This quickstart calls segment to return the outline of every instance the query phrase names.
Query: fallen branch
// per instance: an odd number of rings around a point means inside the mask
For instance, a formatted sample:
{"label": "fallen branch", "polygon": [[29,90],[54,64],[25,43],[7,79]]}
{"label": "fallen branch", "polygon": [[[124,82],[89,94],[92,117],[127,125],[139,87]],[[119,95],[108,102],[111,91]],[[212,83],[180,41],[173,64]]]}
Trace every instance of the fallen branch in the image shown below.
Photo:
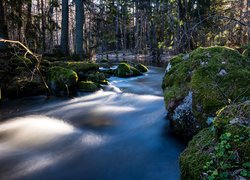
{"label": "fallen branch", "polygon": [[39,60],[39,55],[38,55],[34,53],[27,47],[22,43],[21,42],[12,40],[0,39],[0,42],[6,43],[15,44],[19,45],[26,50],[25,54],[24,55],[25,59],[28,54],[29,54],[34,57],[37,62],[36,67],[35,65],[35,69],[38,73],[38,74],[42,81],[47,91],[47,94],[50,95],[51,93],[51,92],[43,76],[42,75],[41,71],[40,73],[40,68],[39,70],[41,60]]}

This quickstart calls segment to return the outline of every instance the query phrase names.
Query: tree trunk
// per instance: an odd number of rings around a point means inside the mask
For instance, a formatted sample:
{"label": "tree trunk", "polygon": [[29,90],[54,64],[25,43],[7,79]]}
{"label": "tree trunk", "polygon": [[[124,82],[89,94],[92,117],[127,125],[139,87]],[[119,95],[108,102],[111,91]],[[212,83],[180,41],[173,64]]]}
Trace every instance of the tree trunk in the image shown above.
{"label": "tree trunk", "polygon": [[83,31],[84,15],[84,11],[83,0],[76,0],[76,43],[75,45],[76,49],[76,53],[82,60],[84,55],[83,48]]}
{"label": "tree trunk", "polygon": [[[6,39],[8,39],[8,33],[6,24],[5,19],[5,15],[3,1],[4,0],[0,0],[0,40],[1,38]],[[4,49],[6,48],[5,43],[0,43],[0,51],[6,50]]]}
{"label": "tree trunk", "polygon": [[43,50],[45,53],[46,49],[46,17],[44,11],[45,11],[44,0],[41,0],[41,4],[42,18],[42,42]]}
{"label": "tree trunk", "polygon": [[68,55],[69,54],[68,41],[69,31],[68,27],[69,21],[69,13],[68,0],[62,0],[62,15],[61,32],[61,45],[60,47],[61,51],[64,55]]}

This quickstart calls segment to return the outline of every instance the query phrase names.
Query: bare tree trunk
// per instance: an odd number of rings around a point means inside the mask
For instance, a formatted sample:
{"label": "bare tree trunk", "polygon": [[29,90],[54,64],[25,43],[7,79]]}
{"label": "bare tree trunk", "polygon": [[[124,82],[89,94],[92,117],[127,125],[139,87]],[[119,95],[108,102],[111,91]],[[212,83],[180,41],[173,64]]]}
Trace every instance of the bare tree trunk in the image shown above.
{"label": "bare tree trunk", "polygon": [[[1,38],[4,39],[8,39],[8,33],[6,24],[5,19],[5,13],[4,9],[3,0],[0,0],[0,40]],[[6,47],[5,43],[1,42],[0,45],[0,51],[4,51]]]}
{"label": "bare tree trunk", "polygon": [[61,43],[60,48],[62,53],[65,55],[69,54],[69,48],[68,48],[69,46],[68,41],[69,31],[68,27],[69,21],[69,11],[68,0],[62,0],[62,15],[61,32]]}
{"label": "bare tree trunk", "polygon": [[84,56],[83,47],[83,31],[84,15],[84,11],[83,0],[76,0],[76,46],[75,44],[76,49],[76,53],[82,60]]}
{"label": "bare tree trunk", "polygon": [[41,0],[41,5],[42,19],[42,42],[43,50],[45,53],[46,49],[46,18],[45,14],[44,10],[45,12],[44,0]]}

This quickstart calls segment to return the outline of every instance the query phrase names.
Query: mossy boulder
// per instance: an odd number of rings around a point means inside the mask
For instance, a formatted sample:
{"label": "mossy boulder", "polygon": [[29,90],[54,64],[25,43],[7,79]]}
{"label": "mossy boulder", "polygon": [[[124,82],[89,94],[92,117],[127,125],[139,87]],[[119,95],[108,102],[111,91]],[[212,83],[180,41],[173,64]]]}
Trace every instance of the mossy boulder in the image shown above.
{"label": "mossy boulder", "polygon": [[231,102],[241,102],[249,99],[250,95],[250,91],[248,90],[250,82],[250,70],[249,61],[246,57],[241,55],[238,51],[225,47],[219,47],[199,48],[188,54],[181,54],[170,60],[162,85],[164,93],[164,98],[169,120],[174,132],[185,137],[190,138],[201,129],[208,126],[210,122],[215,116],[216,111]]}
{"label": "mossy boulder", "polygon": [[212,127],[206,128],[201,131],[190,141],[188,146],[182,154],[181,153],[180,160],[181,176],[183,180],[190,179],[194,180],[203,179],[250,179],[250,100],[239,104],[227,106],[219,111],[218,112]]}
{"label": "mossy boulder", "polygon": [[78,91],[83,92],[94,92],[99,90],[100,88],[99,84],[95,83],[91,81],[81,81],[80,83],[79,81],[78,87]]}
{"label": "mossy boulder", "polygon": [[75,92],[76,86],[78,79],[77,73],[75,71],[61,67],[56,66],[51,68],[50,69],[48,73],[48,84],[51,90],[54,95],[64,96],[67,95],[72,94]]}
{"label": "mossy boulder", "polygon": [[105,74],[101,72],[102,73],[99,72],[94,73],[88,74],[87,79],[87,81],[91,81],[99,84],[105,84],[109,83],[107,82]]}
{"label": "mossy boulder", "polygon": [[27,57],[16,55],[17,56],[12,56],[10,59],[10,63],[12,67],[31,67],[33,63],[32,63],[31,59],[30,59]]}
{"label": "mossy boulder", "polygon": [[148,71],[148,68],[144,65],[140,63],[138,64],[134,67],[142,73],[144,73]]}
{"label": "mossy boulder", "polygon": [[109,60],[107,59],[102,59],[98,61],[101,63],[109,63]]}
{"label": "mossy boulder", "polygon": [[119,77],[124,78],[138,76],[142,75],[142,73],[134,67],[133,67],[126,63],[121,63],[117,66],[119,67],[115,70],[115,75]]}
{"label": "mossy boulder", "polygon": [[62,62],[58,61],[53,63],[53,66],[58,66],[73,70],[78,73],[80,72],[97,71],[99,68],[98,64],[94,63],[85,62],[71,61],[66,62],[68,61]]}
{"label": "mossy boulder", "polygon": [[30,78],[28,78],[20,76],[16,76],[11,79],[6,88],[4,88],[3,93],[5,97],[25,97],[41,95],[46,94],[46,89],[43,83],[40,81],[36,79],[30,80]]}
{"label": "mossy boulder", "polygon": [[55,62],[54,61],[53,66],[58,66],[73,70],[74,71],[76,72],[79,78],[79,80],[87,80],[88,74],[97,72],[99,69],[99,65],[95,63],[81,62],[73,61],[70,61],[66,62]]}

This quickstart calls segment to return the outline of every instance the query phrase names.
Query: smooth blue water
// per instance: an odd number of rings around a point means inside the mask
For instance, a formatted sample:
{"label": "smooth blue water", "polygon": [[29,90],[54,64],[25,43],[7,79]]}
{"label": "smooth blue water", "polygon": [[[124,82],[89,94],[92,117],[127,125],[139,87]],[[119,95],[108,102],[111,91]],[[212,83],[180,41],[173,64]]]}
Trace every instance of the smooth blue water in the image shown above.
{"label": "smooth blue water", "polygon": [[116,78],[110,78],[111,85],[106,87],[104,91],[100,91],[93,94],[81,94],[77,97],[72,99],[62,98],[52,98],[48,100],[43,97],[24,98],[3,103],[0,106],[2,123],[0,125],[0,179],[61,179],[108,180],[112,179],[117,180],[150,180],[179,179],[180,175],[178,164],[178,157],[184,148],[184,144],[172,137],[169,131],[168,122],[164,119],[166,114],[161,89],[161,82],[164,74],[164,70],[160,68],[151,67],[149,72],[145,75],[140,77],[126,79]]}

